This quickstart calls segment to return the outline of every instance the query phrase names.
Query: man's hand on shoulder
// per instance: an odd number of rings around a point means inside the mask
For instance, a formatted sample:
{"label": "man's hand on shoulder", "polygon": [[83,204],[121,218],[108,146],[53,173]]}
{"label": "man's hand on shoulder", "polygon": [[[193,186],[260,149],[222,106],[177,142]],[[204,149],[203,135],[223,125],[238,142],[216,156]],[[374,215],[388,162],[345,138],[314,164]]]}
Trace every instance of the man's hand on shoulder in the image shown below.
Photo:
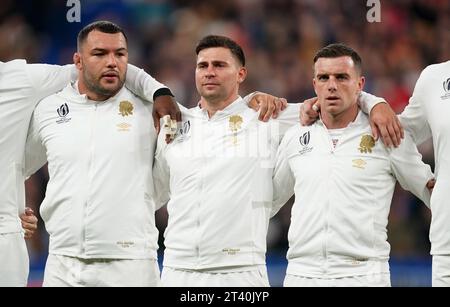
{"label": "man's hand on shoulder", "polygon": [[[155,128],[158,135],[161,128],[160,119],[167,115],[169,115],[171,119],[178,122],[182,120],[181,116],[181,112],[176,102],[172,96],[169,95],[159,96],[155,99],[153,107],[153,117]],[[172,131],[172,124],[170,127],[168,126],[169,129],[164,129],[164,133],[166,133],[166,142],[169,143],[173,138],[174,134],[168,132]]]}

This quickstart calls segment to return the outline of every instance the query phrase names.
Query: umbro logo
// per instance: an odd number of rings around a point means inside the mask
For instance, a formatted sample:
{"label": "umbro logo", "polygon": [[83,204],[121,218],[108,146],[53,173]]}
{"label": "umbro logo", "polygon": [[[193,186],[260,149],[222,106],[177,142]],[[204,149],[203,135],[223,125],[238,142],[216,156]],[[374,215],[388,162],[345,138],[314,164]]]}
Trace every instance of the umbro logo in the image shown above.
{"label": "umbro logo", "polygon": [[68,117],[70,111],[68,106],[66,102],[57,109],[57,113],[59,117],[59,118],[56,122],[57,124],[61,124],[69,122],[71,119],[72,118]]}
{"label": "umbro logo", "polygon": [[130,131],[131,126],[132,125],[124,122],[121,123],[116,125],[118,129],[118,131],[122,132],[126,132]]}

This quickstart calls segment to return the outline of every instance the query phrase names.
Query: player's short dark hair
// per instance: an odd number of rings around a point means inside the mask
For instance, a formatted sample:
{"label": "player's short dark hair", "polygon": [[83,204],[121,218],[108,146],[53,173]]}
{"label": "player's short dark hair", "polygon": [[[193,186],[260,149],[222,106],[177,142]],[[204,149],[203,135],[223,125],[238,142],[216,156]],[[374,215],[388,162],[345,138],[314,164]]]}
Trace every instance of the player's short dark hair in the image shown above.
{"label": "player's short dark hair", "polygon": [[77,42],[78,46],[78,50],[80,50],[81,46],[87,38],[90,32],[96,30],[103,33],[107,33],[111,34],[122,33],[125,38],[125,41],[128,42],[127,36],[126,35],[123,29],[119,26],[109,21],[96,21],[86,26],[78,33]]}
{"label": "player's short dark hair", "polygon": [[345,44],[339,43],[333,43],[319,50],[316,54],[314,58],[314,63],[316,63],[319,58],[335,58],[345,56],[351,57],[354,63],[356,69],[361,75],[362,71],[362,62],[361,58],[357,52],[353,49]]}
{"label": "player's short dark hair", "polygon": [[224,36],[214,35],[208,35],[200,40],[196,47],[196,54],[198,55],[201,50],[209,48],[221,47],[229,49],[231,52],[238,60],[242,66],[245,66],[245,56],[243,51],[241,47],[236,42],[229,38]]}

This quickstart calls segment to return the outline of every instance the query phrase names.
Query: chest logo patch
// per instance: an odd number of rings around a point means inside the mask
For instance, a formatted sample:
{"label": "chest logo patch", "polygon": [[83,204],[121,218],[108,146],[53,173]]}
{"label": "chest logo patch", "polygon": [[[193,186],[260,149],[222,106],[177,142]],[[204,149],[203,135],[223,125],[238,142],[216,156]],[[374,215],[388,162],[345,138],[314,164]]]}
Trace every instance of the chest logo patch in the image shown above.
{"label": "chest logo patch", "polygon": [[61,124],[69,122],[72,119],[68,116],[70,111],[68,106],[67,103],[62,104],[57,110],[57,115],[58,113],[59,118],[56,122],[57,124]]}
{"label": "chest logo patch", "polygon": [[361,159],[354,159],[356,160],[352,160],[352,166],[356,168],[363,169],[365,169],[366,164],[368,163]]}
{"label": "chest logo patch", "polygon": [[121,101],[119,105],[119,115],[122,115],[123,117],[133,115],[133,112],[134,108],[132,103],[128,101]]}
{"label": "chest logo patch", "polygon": [[237,133],[241,128],[243,121],[242,117],[238,115],[234,115],[229,118],[229,127],[232,133],[233,133],[232,138],[232,143],[233,145],[237,145],[238,143],[237,137]]}
{"label": "chest logo patch", "polygon": [[127,123],[124,122],[116,125],[119,132],[126,132],[130,131],[131,125]]}
{"label": "chest logo patch", "polygon": [[310,131],[309,131],[305,133],[301,136],[300,135],[299,141],[302,146],[308,146],[309,143],[311,138],[310,133]]}
{"label": "chest logo patch", "polygon": [[309,146],[309,145],[311,138],[311,133],[312,132],[308,131],[299,137],[299,142],[302,147],[302,149],[298,153],[302,155],[311,152],[313,149],[314,148]]}
{"label": "chest logo patch", "polygon": [[375,141],[373,137],[373,136],[366,134],[361,137],[361,141],[358,150],[362,153],[372,153],[372,149],[373,149],[375,145]]}
{"label": "chest logo patch", "polygon": [[450,99],[450,78],[449,78],[443,82],[444,95],[442,96],[441,97],[442,100]]}

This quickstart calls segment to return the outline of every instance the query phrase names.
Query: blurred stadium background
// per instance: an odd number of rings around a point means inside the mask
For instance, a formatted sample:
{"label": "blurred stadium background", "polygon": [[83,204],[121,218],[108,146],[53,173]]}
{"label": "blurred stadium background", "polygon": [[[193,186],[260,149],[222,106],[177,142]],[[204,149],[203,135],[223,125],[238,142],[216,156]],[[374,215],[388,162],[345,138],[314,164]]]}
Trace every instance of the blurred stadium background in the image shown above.
{"label": "blurred stadium background", "polygon": [[[17,58],[24,58],[31,62],[62,64],[71,63],[76,46],[76,35],[83,26],[95,20],[108,19],[124,27],[129,37],[130,62],[144,68],[156,78],[170,87],[180,102],[191,108],[198,101],[193,76],[195,64],[194,46],[202,36],[213,33],[230,36],[242,45],[248,59],[249,77],[242,88],[241,95],[257,90],[288,98],[288,102],[298,102],[313,96],[311,81],[312,75],[312,59],[316,50],[329,43],[342,42],[354,47],[362,55],[367,91],[386,98],[397,113],[401,112],[406,104],[421,70],[430,64],[450,59],[450,2],[446,0],[381,0],[381,22],[369,23],[365,17],[369,9],[365,0],[236,0],[220,1],[168,0],[81,0],[81,22],[69,23],[65,17],[69,9],[65,0],[3,0],[0,9],[0,61],[6,61]],[[397,188],[393,200],[389,220],[388,239],[392,246],[391,257],[392,285],[397,286],[429,286],[431,282],[431,263],[428,233],[430,218],[430,211],[409,193]],[[271,222],[268,234],[268,266],[272,286],[281,286],[286,266],[287,233],[290,219],[290,205],[286,205]],[[28,244],[31,260],[30,285],[40,285],[47,252],[47,236],[41,220],[39,232]],[[48,175],[45,168],[27,181],[27,204],[36,210],[44,196]],[[420,146],[424,161],[433,165],[433,151],[431,142]],[[166,224],[167,213],[163,207],[157,214],[157,224],[162,234]]]}

